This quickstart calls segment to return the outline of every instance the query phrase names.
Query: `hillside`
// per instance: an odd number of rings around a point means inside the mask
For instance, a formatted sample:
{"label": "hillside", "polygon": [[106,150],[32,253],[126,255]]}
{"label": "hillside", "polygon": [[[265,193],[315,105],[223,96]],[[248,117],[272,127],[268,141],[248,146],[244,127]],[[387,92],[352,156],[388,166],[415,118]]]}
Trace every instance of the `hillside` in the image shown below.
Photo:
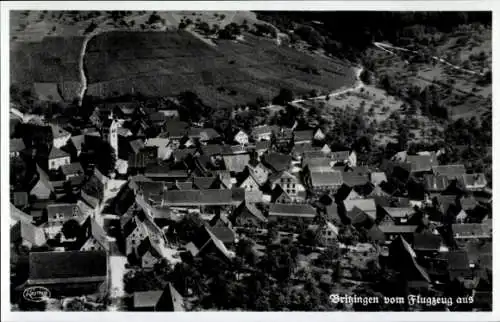
{"label": "hillside", "polygon": [[[275,34],[274,27],[257,19],[255,14],[250,12],[89,12],[45,12],[16,12],[12,14],[11,35],[11,82],[17,93],[30,91],[35,101],[40,99],[55,102],[71,102],[80,97],[82,93],[99,100],[131,94],[152,97],[162,97],[176,95],[184,91],[194,91],[206,104],[216,107],[233,107],[257,102],[269,102],[283,88],[291,89],[297,97],[313,93],[327,93],[340,87],[349,86],[355,81],[355,76],[349,64],[341,60],[278,45],[275,36],[255,32],[256,25],[264,25]],[[228,39],[216,37],[210,32],[202,32],[204,25],[216,30],[230,27],[238,30],[237,38],[229,35]]]}

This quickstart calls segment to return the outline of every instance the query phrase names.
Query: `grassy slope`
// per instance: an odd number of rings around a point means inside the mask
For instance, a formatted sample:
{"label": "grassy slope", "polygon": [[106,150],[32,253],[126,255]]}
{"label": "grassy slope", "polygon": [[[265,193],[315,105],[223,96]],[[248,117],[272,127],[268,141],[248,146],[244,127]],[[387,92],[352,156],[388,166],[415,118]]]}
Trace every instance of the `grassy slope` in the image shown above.
{"label": "grassy slope", "polygon": [[[185,90],[196,91],[207,104],[215,106],[233,106],[254,102],[260,96],[268,100],[277,94],[281,87],[288,87],[298,94],[305,94],[314,89],[326,92],[353,82],[354,76],[351,69],[343,62],[305,54],[286,47],[278,47],[273,41],[246,34],[241,42],[219,40],[216,47],[207,45],[187,32],[138,33],[124,32],[114,32],[100,35],[90,41],[85,62],[89,81],[89,95],[101,97],[119,96],[130,93],[141,93],[148,96],[164,96],[173,95]],[[312,67],[319,71],[319,76],[300,69]]]}
{"label": "grassy slope", "polygon": [[[320,57],[299,53],[289,48],[277,47],[272,40],[246,35],[243,42],[220,41],[216,46],[204,46],[204,42],[210,45],[211,41],[204,38],[190,31],[177,38],[171,33],[167,36],[160,32],[161,36],[147,33],[146,39],[140,40],[138,36],[132,41],[125,41],[111,52],[100,53],[91,48],[94,40],[90,42],[86,62],[89,75],[89,94],[108,96],[133,92],[142,92],[147,95],[171,95],[183,90],[195,90],[207,103],[217,106],[237,105],[255,101],[259,96],[269,99],[276,95],[280,87],[288,87],[301,94],[313,89],[326,92],[352,81],[352,73],[343,62],[334,62]],[[11,82],[29,89],[33,82],[48,82],[57,87],[65,99],[71,100],[78,91],[79,81],[77,59],[85,29],[94,21],[97,25],[96,31],[104,33],[95,39],[110,37],[104,32],[115,31],[148,31],[147,21],[152,12],[132,12],[115,21],[106,11],[93,15],[88,12],[18,12],[11,13]],[[252,12],[187,12],[157,12],[165,22],[154,32],[174,29],[182,19],[206,21],[209,25],[218,24],[221,28],[232,22],[240,24],[245,20],[250,27],[255,23],[261,23]],[[295,68],[314,66],[324,70],[319,75],[310,75]],[[139,45],[152,39],[161,40],[142,47]],[[222,92],[216,89],[224,86]],[[149,53],[144,48],[153,49]]]}

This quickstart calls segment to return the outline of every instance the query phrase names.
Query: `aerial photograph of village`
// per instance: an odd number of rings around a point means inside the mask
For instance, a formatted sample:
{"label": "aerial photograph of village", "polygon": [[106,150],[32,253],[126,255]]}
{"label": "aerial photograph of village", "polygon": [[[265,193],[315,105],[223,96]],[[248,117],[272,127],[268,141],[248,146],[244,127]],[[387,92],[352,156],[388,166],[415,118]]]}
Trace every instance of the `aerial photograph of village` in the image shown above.
{"label": "aerial photograph of village", "polygon": [[492,311],[492,12],[478,11],[89,11],[9,10],[10,249],[10,311],[210,311]]}

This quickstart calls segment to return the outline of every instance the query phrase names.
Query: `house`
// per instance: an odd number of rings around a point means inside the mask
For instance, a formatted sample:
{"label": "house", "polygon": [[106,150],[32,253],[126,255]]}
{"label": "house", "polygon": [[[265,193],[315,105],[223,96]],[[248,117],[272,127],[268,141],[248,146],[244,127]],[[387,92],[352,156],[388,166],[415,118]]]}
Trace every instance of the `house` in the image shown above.
{"label": "house", "polygon": [[473,174],[465,174],[458,178],[459,182],[461,182],[464,186],[466,190],[471,191],[478,191],[484,189],[487,185],[487,181],[484,173],[475,173]]}
{"label": "house", "polygon": [[66,180],[69,180],[74,177],[81,176],[84,174],[83,168],[79,162],[74,162],[76,163],[71,163],[66,165],[62,165],[60,169],[61,169],[62,174],[65,176]]}
{"label": "house", "polygon": [[469,223],[467,224],[452,224],[452,231],[454,235],[454,239],[458,241],[464,241],[476,239],[489,240],[492,238],[492,228],[491,224],[475,223]]}
{"label": "house", "polygon": [[316,215],[316,210],[311,206],[307,204],[271,204],[269,209],[269,213],[268,220],[271,221],[285,222],[287,223],[306,222],[311,223],[315,219]]}
{"label": "house", "polygon": [[236,132],[233,137],[233,141],[236,142],[241,145],[248,145],[249,141],[249,136],[244,131],[240,130]]}
{"label": "house", "polygon": [[141,225],[138,225],[138,218],[134,216],[125,223],[122,228],[122,234],[125,239],[125,253],[127,256],[135,252],[137,248],[146,237],[146,233],[145,232]]}
{"label": "house", "polygon": [[310,186],[314,192],[322,191],[336,191],[342,184],[342,174],[340,171],[336,171],[330,170],[332,171],[310,172]]}
{"label": "house", "polygon": [[51,170],[58,170],[62,165],[66,165],[70,164],[70,156],[67,152],[63,151],[58,148],[54,146],[51,150],[48,157],[48,169]]}
{"label": "house", "polygon": [[[421,265],[417,263],[416,254],[408,242],[401,236],[397,236],[392,242],[389,248],[389,261],[392,267],[397,270],[408,283],[417,282],[427,284],[427,285],[432,282],[426,270]],[[395,228],[399,226],[391,226]]]}
{"label": "house", "polygon": [[223,158],[225,169],[231,172],[232,173],[238,173],[242,172],[250,161],[250,154],[246,153],[244,154],[224,155]]}
{"label": "house", "polygon": [[36,225],[29,221],[24,220],[20,221],[21,225],[21,237],[24,245],[29,248],[36,247],[41,247],[46,245],[48,236],[46,234],[45,229],[41,226]]}
{"label": "house", "polygon": [[271,203],[293,203],[294,199],[291,198],[286,191],[285,192],[281,186],[282,185],[276,184],[276,185],[271,194]]}
{"label": "house", "polygon": [[24,143],[23,139],[19,138],[13,138],[15,139],[10,139],[10,147],[9,154],[11,158],[13,157],[17,157],[19,156],[21,151],[23,151],[26,147]]}
{"label": "house", "polygon": [[255,142],[262,141],[270,141],[273,134],[279,130],[280,129],[276,126],[263,125],[261,126],[253,127],[251,135],[253,139]]}
{"label": "house", "polygon": [[273,152],[271,153],[265,154],[261,157],[261,161],[265,167],[266,166],[269,169],[274,172],[279,172],[288,170],[290,167],[292,159],[290,155],[283,154],[281,153]]}
{"label": "house", "polygon": [[312,130],[303,130],[301,131],[294,131],[293,133],[294,143],[297,144],[312,143],[314,136],[314,131]]}
{"label": "house", "polygon": [[41,286],[50,290],[52,296],[56,297],[61,296],[81,296],[87,294],[93,294],[101,290],[102,284],[107,281],[108,270],[106,253],[99,251],[84,252],[78,251],[67,251],[65,252],[31,252],[29,255],[29,276],[25,285],[29,287],[34,286]]}
{"label": "house", "polygon": [[265,167],[261,162],[253,162],[255,163],[250,162],[247,166],[247,167],[249,171],[260,186],[264,185],[267,181],[269,177],[270,171],[270,170]]}
{"label": "house", "polygon": [[455,164],[453,165],[444,165],[432,166],[432,171],[435,175],[439,175],[447,177],[449,179],[455,179],[459,178],[463,175],[466,174],[466,170],[464,165],[462,164]]}
{"label": "house", "polygon": [[188,177],[188,173],[186,170],[182,170],[172,169],[168,166],[163,164],[155,164],[151,163],[146,166],[144,176],[156,181],[165,181],[174,182],[177,180],[185,181]]}
{"label": "house", "polygon": [[222,241],[218,239],[208,227],[204,225],[200,228],[192,241],[185,246],[188,251],[192,257],[203,256],[207,254],[212,254],[219,257],[223,260],[228,260],[234,256],[231,254]]}
{"label": "house", "polygon": [[280,185],[283,190],[292,198],[292,201],[301,201],[305,200],[305,195],[306,189],[299,178],[295,175],[287,171],[281,173],[270,177],[271,187],[274,189],[276,185]]}
{"label": "house", "polygon": [[222,181],[219,176],[215,176],[213,177],[193,177],[192,180],[192,185],[194,189],[204,190],[209,189],[228,189],[228,188]]}
{"label": "house", "polygon": [[247,202],[242,202],[231,214],[229,218],[231,222],[234,226],[249,227],[260,227],[268,221],[264,216],[261,211],[252,204]]}
{"label": "house", "polygon": [[371,173],[370,174],[370,182],[375,186],[379,186],[381,183],[386,182],[387,182],[387,177],[385,173],[383,172],[373,172]]}
{"label": "house", "polygon": [[436,256],[441,249],[442,243],[442,239],[440,235],[433,234],[429,233],[414,233],[413,240],[413,248],[418,255],[423,256]]}
{"label": "house", "polygon": [[70,138],[70,142],[76,153],[76,156],[79,156],[82,151],[82,148],[84,144],[85,140],[85,135],[75,135],[77,136],[73,136]]}
{"label": "house", "polygon": [[92,217],[90,220],[91,229],[91,233],[88,237],[84,242],[79,251],[109,251],[110,247],[110,242],[107,235],[102,226],[97,223]]}
{"label": "house", "polygon": [[220,135],[215,129],[211,128],[202,128],[190,127],[188,131],[188,137],[192,139],[198,140],[203,143],[205,144],[207,142],[218,140],[222,137]]}
{"label": "house", "polygon": [[151,269],[157,263],[161,260],[161,256],[158,252],[152,245],[149,237],[146,237],[141,241],[136,249],[136,255],[141,267],[147,269]]}
{"label": "house", "polygon": [[36,165],[38,176],[36,183],[30,191],[30,196],[33,196],[37,198],[37,199],[44,200],[50,199],[51,197],[54,193],[54,188],[51,183],[48,175],[47,174],[40,166]]}
{"label": "house", "polygon": [[442,192],[446,190],[450,184],[450,181],[447,176],[441,175],[428,174],[424,175],[424,184],[426,191],[433,193],[437,193]]}
{"label": "house", "polygon": [[162,206],[189,207],[214,206],[225,206],[237,203],[238,194],[240,194],[244,201],[245,190],[240,188],[235,189],[217,189],[195,190],[172,190],[164,192],[161,200]]}
{"label": "house", "polygon": [[241,181],[238,186],[241,188],[245,189],[247,191],[259,191],[260,186],[259,184],[253,175],[251,171],[248,170],[248,167],[246,172],[240,181]]}
{"label": "house", "polygon": [[370,228],[366,229],[365,227],[364,232],[364,233],[368,240],[369,241],[379,245],[383,245],[386,241],[384,233],[383,233],[377,225],[372,225]]}
{"label": "house", "polygon": [[407,222],[415,212],[414,208],[408,207],[377,207],[377,219],[380,224],[407,224]]}
{"label": "house", "polygon": [[376,207],[375,200],[373,199],[354,199],[352,200],[344,200],[344,204],[346,211],[348,215],[355,207],[357,208],[369,216],[372,221],[376,221]]}
{"label": "house", "polygon": [[323,225],[321,225],[318,229],[317,233],[318,235],[318,239],[321,245],[328,246],[330,246],[336,243],[338,238],[339,230],[334,224],[328,221]]}
{"label": "house", "polygon": [[383,225],[378,227],[380,228],[380,229],[384,234],[387,241],[392,241],[396,239],[400,236],[404,238],[407,242],[412,243],[413,243],[413,239],[414,235],[417,230],[418,226],[414,225]]}
{"label": "house", "polygon": [[435,155],[436,154],[426,154],[422,155],[408,155],[405,161],[406,162],[411,164],[411,172],[414,173],[418,173],[431,172],[433,166],[437,166],[437,159]]}
{"label": "house", "polygon": [[50,124],[51,128],[53,137],[53,146],[58,149],[59,149],[67,144],[71,137],[71,134],[59,126],[58,125]]}
{"label": "house", "polygon": [[360,187],[365,185],[369,183],[369,179],[367,175],[355,173],[356,172],[341,172],[342,176],[342,182],[347,186],[352,188],[356,187]]}
{"label": "house", "polygon": [[133,297],[133,311],[159,311],[166,312],[185,311],[184,300],[182,297],[173,286],[169,281],[164,291],[156,291],[134,292]]}
{"label": "house", "polygon": [[332,159],[334,163],[347,164],[349,160],[350,153],[351,152],[347,150],[345,151],[335,151],[330,154]]}
{"label": "house", "polygon": [[347,212],[347,218],[348,218],[351,225],[357,228],[362,228],[367,229],[374,225],[374,221],[372,217],[373,216],[368,215],[367,212],[358,207],[354,206],[351,210]]}
{"label": "house", "polygon": [[269,141],[259,141],[255,143],[255,147],[254,148],[260,158],[263,154],[264,154],[268,152],[271,146],[271,142]]}
{"label": "house", "polygon": [[224,245],[228,246],[233,245],[236,241],[236,233],[231,227],[219,225],[215,225],[217,226],[211,226],[210,229],[217,239],[218,239],[223,242]]}
{"label": "house", "polygon": [[336,226],[342,225],[343,223],[343,221],[339,214],[338,207],[339,206],[335,203],[331,203],[333,204],[326,206],[326,220],[332,223]]}
{"label": "house", "polygon": [[314,131],[313,135],[313,139],[316,141],[323,141],[326,137],[326,136],[320,128],[318,128]]}

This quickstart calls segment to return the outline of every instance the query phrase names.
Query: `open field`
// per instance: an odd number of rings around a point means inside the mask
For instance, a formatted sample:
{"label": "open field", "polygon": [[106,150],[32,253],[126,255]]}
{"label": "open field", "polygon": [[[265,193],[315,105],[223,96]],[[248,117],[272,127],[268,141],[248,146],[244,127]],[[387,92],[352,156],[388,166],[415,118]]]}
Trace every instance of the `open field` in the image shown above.
{"label": "open field", "polygon": [[147,96],[169,96],[188,90],[196,92],[207,104],[214,106],[233,106],[254,103],[259,96],[269,101],[278,94],[281,87],[289,88],[297,95],[307,94],[312,90],[325,92],[354,83],[355,77],[352,69],[344,62],[301,53],[287,47],[279,47],[271,40],[254,36],[250,34],[244,34],[244,41],[217,40],[217,47],[207,45],[186,31],[173,32],[111,32],[96,36],[88,44],[85,63],[89,85],[88,95],[104,98],[134,93],[141,93]]}

